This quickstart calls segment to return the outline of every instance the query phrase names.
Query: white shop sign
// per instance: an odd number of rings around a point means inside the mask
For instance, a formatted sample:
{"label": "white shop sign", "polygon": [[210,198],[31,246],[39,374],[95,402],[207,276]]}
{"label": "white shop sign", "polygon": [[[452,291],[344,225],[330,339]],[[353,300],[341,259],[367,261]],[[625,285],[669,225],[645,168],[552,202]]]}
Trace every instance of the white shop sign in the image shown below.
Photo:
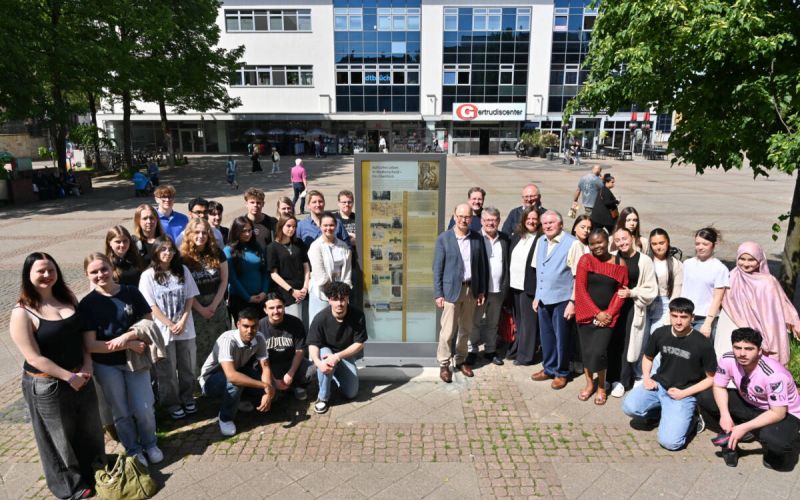
{"label": "white shop sign", "polygon": [[453,121],[465,122],[466,121],[524,121],[526,114],[526,103],[453,103],[452,117]]}

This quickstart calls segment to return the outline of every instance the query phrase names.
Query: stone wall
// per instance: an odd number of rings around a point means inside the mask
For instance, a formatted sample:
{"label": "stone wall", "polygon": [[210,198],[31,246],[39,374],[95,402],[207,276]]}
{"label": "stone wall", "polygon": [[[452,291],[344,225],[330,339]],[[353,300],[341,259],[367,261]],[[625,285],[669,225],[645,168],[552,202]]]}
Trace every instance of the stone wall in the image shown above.
{"label": "stone wall", "polygon": [[0,151],[7,151],[16,157],[28,157],[38,160],[38,148],[41,146],[46,146],[46,138],[42,137],[36,137],[25,134],[0,134]]}

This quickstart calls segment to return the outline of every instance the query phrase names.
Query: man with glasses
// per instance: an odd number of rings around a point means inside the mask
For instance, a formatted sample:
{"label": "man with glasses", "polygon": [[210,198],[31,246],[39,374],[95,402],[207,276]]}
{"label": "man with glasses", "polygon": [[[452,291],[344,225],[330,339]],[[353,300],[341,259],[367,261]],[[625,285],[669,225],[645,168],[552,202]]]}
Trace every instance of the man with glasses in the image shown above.
{"label": "man with glasses", "polygon": [[[440,234],[436,241],[433,265],[435,305],[442,311],[437,357],[440,368],[440,378],[446,383],[452,383],[451,364],[466,377],[472,377],[474,374],[470,365],[466,363],[469,339],[472,333],[475,307],[484,304],[488,286],[489,272],[485,246],[482,235],[469,229],[472,216],[472,208],[467,204],[459,204],[454,211],[455,227]],[[454,354],[451,340],[456,336]]]}
{"label": "man with glasses", "polygon": [[511,237],[515,227],[519,224],[522,212],[529,207],[534,206],[541,217],[547,210],[541,204],[541,196],[538,188],[535,184],[531,183],[524,187],[522,194],[522,205],[511,210],[505,222],[502,227],[502,232]]}
{"label": "man with glasses", "polygon": [[[191,219],[200,218],[208,220],[209,216],[209,201],[203,198],[199,197],[191,200],[188,204],[189,211]],[[215,227],[211,226],[212,233],[220,250],[224,250],[224,241],[222,233]],[[184,236],[184,232],[181,232],[176,242],[176,246],[180,249]]]}
{"label": "man with glasses", "polygon": [[164,231],[173,241],[177,242],[179,237],[185,228],[189,221],[187,216],[173,210],[176,192],[175,188],[171,185],[163,185],[157,187],[154,192],[154,196],[157,206],[157,210],[162,227]]}
{"label": "man with glasses", "polygon": [[[780,471],[791,471],[798,460],[793,448],[800,429],[800,400],[792,374],[776,360],[763,355],[761,348],[763,339],[759,332],[751,328],[738,328],[731,333],[732,351],[726,353],[719,359],[712,391],[705,391],[697,396],[698,405],[709,414],[719,419],[719,426],[723,432],[730,434],[722,450],[727,465],[735,466],[738,461],[737,444],[754,435],[760,442],[764,450],[763,463],[765,467]],[[736,388],[727,388],[731,380]]]}

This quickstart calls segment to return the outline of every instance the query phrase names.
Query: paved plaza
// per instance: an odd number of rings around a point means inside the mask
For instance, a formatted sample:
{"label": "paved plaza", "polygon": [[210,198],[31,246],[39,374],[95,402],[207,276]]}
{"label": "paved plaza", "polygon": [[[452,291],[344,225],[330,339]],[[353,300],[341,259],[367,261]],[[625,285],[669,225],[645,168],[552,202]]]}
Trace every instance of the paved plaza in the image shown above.
{"label": "paved plaza", "polygon": [[[702,433],[680,452],[667,452],[658,446],[654,432],[633,431],[614,397],[603,407],[576,399],[582,383],[572,383],[559,392],[528,378],[537,368],[478,364],[472,380],[455,373],[453,385],[440,382],[437,370],[414,367],[363,368],[361,389],[354,403],[335,403],[326,415],[314,415],[311,401],[278,400],[270,413],[237,417],[238,435],[225,439],[219,432],[212,405],[200,400],[200,413],[177,424],[161,418],[160,443],[167,459],[152,469],[163,487],[156,498],[475,498],[504,497],[593,498],[800,498],[800,467],[791,473],[776,473],[762,467],[759,443],[746,444],[738,468],[726,468],[710,442],[711,432]],[[95,190],[86,197],[0,210],[0,366],[0,497],[5,498],[48,498],[19,383],[22,359],[7,334],[10,308],[18,295],[22,260],[30,251],[46,251],[56,257],[72,289],[81,296],[89,290],[81,268],[84,254],[101,249],[106,230],[117,223],[130,227],[135,206],[153,199],[134,198],[131,183],[108,177],[95,180]],[[692,231],[712,224],[724,234],[717,255],[731,266],[738,244],[747,239],[760,242],[776,265],[785,234],[773,243],[771,225],[789,208],[795,178],[779,173],[753,181],[751,171],[710,172],[698,177],[691,167],[670,167],[668,161],[601,161],[597,162],[618,179],[614,192],[624,205],[638,208],[643,228],[665,227],[686,257],[693,255]],[[498,207],[503,215],[520,203],[521,186],[532,181],[540,186],[543,205],[567,213],[578,179],[590,167],[502,156],[447,158],[447,211],[465,199],[468,188],[477,185],[487,190],[486,204]],[[232,191],[224,181],[224,156],[191,157],[189,166],[162,170],[162,182],[177,186],[176,210],[186,213],[186,201],[197,195],[222,202],[225,208],[225,226],[243,211],[243,190],[252,185],[267,191],[266,211],[272,213],[277,195],[291,195],[286,156],[283,174],[250,173],[247,159],[240,157],[240,191]],[[353,183],[352,157],[306,160],[310,187],[326,193],[329,208],[336,208],[335,194]],[[116,443],[108,443],[108,451],[120,451]]]}

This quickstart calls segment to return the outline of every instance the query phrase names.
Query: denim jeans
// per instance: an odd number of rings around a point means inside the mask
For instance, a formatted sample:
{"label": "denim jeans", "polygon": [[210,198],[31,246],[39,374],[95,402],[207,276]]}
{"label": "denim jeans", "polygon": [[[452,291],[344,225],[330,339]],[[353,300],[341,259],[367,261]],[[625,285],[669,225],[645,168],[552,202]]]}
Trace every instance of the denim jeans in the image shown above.
{"label": "denim jeans", "polygon": [[149,370],[132,371],[125,365],[107,365],[99,363],[94,363],[94,373],[106,400],[110,406],[118,436],[128,455],[134,455],[156,445],[156,424],[154,410],[154,399]]}
{"label": "denim jeans", "polygon": [[94,485],[94,471],[92,467],[93,462],[104,458],[103,434],[101,428],[94,384],[88,383],[79,391],[75,391],[65,382],[53,378],[32,376],[24,372],[22,379],[22,391],[30,413],[34,434],[48,487],[56,498],[68,498],[82,488]]}
{"label": "denim jeans", "polygon": [[570,346],[571,335],[567,320],[563,317],[568,301],[558,303],[546,305],[539,302],[538,308],[539,330],[543,356],[543,369],[547,375],[555,377],[566,377],[570,376],[569,364],[571,351]]}
{"label": "denim jeans", "polygon": [[[692,322],[692,328],[699,332],[701,328],[705,321],[706,316],[695,316]],[[711,329],[711,333],[710,338],[713,343],[719,318],[717,315],[712,322]]]}
{"label": "denim jeans", "polygon": [[[230,383],[227,379],[224,372],[221,367],[212,373],[206,381],[203,390],[204,395],[211,397],[222,397],[222,402],[219,413],[219,419],[225,422],[230,422],[235,418],[242,395],[246,391],[253,394],[263,394],[263,390],[252,389]],[[261,380],[261,371],[260,364],[254,366],[249,364],[237,370],[241,373],[251,378]]]}
{"label": "denim jeans", "polygon": [[652,391],[645,389],[643,385],[634,388],[623,400],[623,412],[627,415],[634,418],[654,418],[661,409],[661,416],[658,431],[658,440],[660,445],[668,450],[674,451],[684,447],[695,414],[696,400],[693,395],[679,400],[672,399],[662,385],[657,383],[657,389]]}
{"label": "denim jeans", "polygon": [[[649,330],[647,330],[651,335],[657,328],[670,324],[669,313],[669,307],[670,297],[666,296],[657,296],[647,309],[647,322]],[[649,336],[645,334],[645,345],[649,337]]]}
{"label": "denim jeans", "polygon": [[196,361],[196,344],[194,338],[186,340],[172,341],[166,346],[167,357],[157,362],[156,367],[160,405],[164,407],[170,412],[175,411],[194,400],[193,396],[195,379],[194,372]]}
{"label": "denim jeans", "polygon": [[[347,399],[351,399],[355,397],[358,391],[359,383],[357,368],[354,362],[349,359],[342,359],[330,374],[325,374],[321,371],[317,369],[317,375],[319,387],[318,399],[322,401],[329,401],[331,381],[335,381],[340,390]],[[329,356],[334,352],[329,348],[325,347],[320,349],[320,359]]]}
{"label": "denim jeans", "polygon": [[325,300],[318,298],[319,289],[315,287],[311,287],[309,291],[308,321],[309,325],[313,322],[313,320],[317,314],[329,306],[329,303]]}
{"label": "denim jeans", "polygon": [[301,201],[300,209],[300,213],[304,213],[306,197],[301,198],[300,195],[306,189],[304,182],[292,182],[294,195],[292,201],[293,207],[296,213],[296,203],[299,198]]}

